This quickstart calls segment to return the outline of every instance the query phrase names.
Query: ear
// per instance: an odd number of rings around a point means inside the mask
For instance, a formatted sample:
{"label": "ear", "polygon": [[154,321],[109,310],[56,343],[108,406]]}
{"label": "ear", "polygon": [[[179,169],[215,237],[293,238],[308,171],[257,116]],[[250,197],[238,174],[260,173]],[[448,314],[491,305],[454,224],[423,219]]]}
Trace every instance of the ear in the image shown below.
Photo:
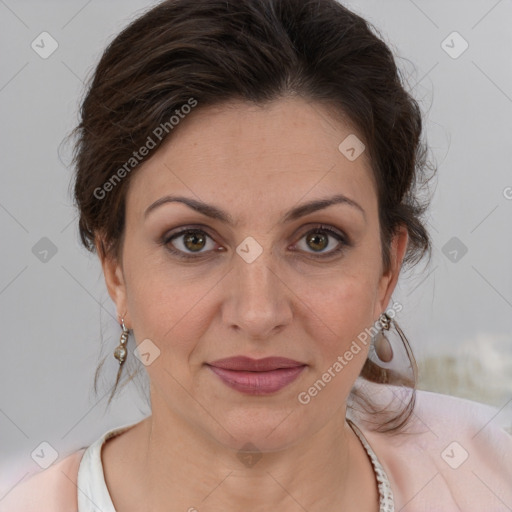
{"label": "ear", "polygon": [[128,329],[130,329],[129,324],[126,320],[127,307],[126,292],[126,286],[121,262],[112,255],[106,253],[104,246],[101,240],[97,237],[95,244],[102,267],[106,285],[109,295],[116,306],[118,321],[121,322],[121,318],[125,317],[125,324]]}
{"label": "ear", "polygon": [[376,319],[386,310],[399,277],[403,259],[406,253],[409,238],[407,229],[405,225],[401,225],[397,234],[396,233],[391,242],[390,253],[390,269],[382,275],[379,282],[378,299],[376,306],[377,310],[373,312]]}

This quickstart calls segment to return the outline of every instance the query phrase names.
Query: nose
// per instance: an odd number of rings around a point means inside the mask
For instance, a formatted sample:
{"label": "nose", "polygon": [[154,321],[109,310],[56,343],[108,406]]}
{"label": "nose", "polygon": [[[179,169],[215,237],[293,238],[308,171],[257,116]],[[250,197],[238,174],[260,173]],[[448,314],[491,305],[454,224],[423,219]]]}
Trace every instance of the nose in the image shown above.
{"label": "nose", "polygon": [[270,251],[264,251],[256,260],[249,263],[236,254],[229,284],[227,282],[229,298],[223,303],[223,318],[224,324],[237,331],[245,338],[260,340],[267,339],[283,329],[292,321],[291,291],[277,271],[272,268],[271,255]]}

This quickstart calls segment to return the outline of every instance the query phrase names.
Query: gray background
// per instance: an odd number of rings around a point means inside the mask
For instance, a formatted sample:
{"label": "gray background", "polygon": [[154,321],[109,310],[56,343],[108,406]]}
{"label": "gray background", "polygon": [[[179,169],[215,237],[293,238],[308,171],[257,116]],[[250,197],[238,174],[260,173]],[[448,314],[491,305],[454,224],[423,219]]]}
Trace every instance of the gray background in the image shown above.
{"label": "gray background", "polygon": [[[127,22],[152,4],[146,1],[44,1],[0,0],[2,62],[0,67],[1,151],[0,225],[1,233],[0,299],[2,336],[0,364],[0,499],[25,473],[40,469],[29,455],[45,440],[62,456],[95,440],[109,428],[137,421],[149,413],[148,405],[131,384],[106,411],[106,397],[118,364],[110,354],[120,339],[115,310],[106,291],[98,260],[79,246],[75,214],[68,188],[71,176],[68,147],[58,147],[77,121],[77,108],[85,81],[107,43]],[[392,0],[359,0],[345,4],[374,23],[394,51],[411,89],[423,108],[429,145],[439,171],[428,225],[434,241],[433,261],[428,269],[422,265],[400,281],[393,298],[405,305],[399,319],[423,370],[419,388],[445,392],[493,404],[506,422],[512,417],[512,167],[512,59],[512,0],[432,1]],[[43,30],[49,32],[60,46],[48,59],[42,59],[30,46]],[[441,43],[455,30],[470,44],[459,58],[451,58]],[[92,392],[93,373],[101,357],[108,356],[98,396]],[[447,39],[454,52],[461,48],[461,39]]]}

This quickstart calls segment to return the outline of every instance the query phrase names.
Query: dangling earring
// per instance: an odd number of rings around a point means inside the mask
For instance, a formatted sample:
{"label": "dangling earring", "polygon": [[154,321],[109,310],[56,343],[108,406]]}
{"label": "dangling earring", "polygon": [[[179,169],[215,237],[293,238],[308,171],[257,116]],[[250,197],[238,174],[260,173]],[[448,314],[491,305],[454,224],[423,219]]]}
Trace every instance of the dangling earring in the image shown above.
{"label": "dangling earring", "polygon": [[126,359],[127,353],[126,343],[127,343],[129,332],[124,323],[124,317],[121,320],[122,331],[120,339],[120,343],[114,351],[114,357],[118,360],[120,365],[122,365]]}
{"label": "dangling earring", "polygon": [[379,321],[381,328],[376,335],[372,337],[372,342],[374,345],[375,352],[377,357],[384,363],[388,363],[392,360],[393,356],[393,351],[390,343],[388,339],[384,334],[384,330],[390,330],[390,325],[391,319],[385,312],[379,316]]}
{"label": "dangling earring", "polygon": [[[381,328],[377,332],[371,339],[371,345],[367,363],[363,369],[362,375],[370,381],[383,383],[389,382],[406,386],[412,388],[416,386],[418,375],[418,370],[415,358],[407,338],[395,319],[386,313],[382,313],[377,321]],[[391,323],[396,331],[405,349],[411,371],[410,375],[401,367],[403,362],[403,353],[400,351],[395,355],[388,337],[390,333]]]}

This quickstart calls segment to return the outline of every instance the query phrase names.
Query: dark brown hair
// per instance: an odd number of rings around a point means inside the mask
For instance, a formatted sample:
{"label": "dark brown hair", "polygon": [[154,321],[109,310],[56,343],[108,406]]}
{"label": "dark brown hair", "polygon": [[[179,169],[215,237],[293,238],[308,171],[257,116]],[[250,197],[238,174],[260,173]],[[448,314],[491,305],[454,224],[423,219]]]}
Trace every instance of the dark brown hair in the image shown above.
{"label": "dark brown hair", "polygon": [[[131,175],[173,133],[170,128],[161,139],[153,136],[154,148],[110,187],[104,198],[98,199],[98,192],[132,158],[134,151],[145,145],[155,128],[167,123],[173,114],[193,98],[197,109],[231,100],[240,100],[261,104],[294,95],[324,105],[352,124],[365,145],[377,186],[383,265],[386,271],[390,266],[390,240],[402,224],[409,232],[409,242],[403,265],[412,267],[426,255],[431,256],[431,241],[422,219],[430,200],[419,201],[420,186],[428,183],[428,170],[435,171],[426,160],[427,146],[421,141],[422,117],[418,104],[406,90],[391,51],[372,25],[334,0],[169,0],[161,3],[136,19],[109,44],[96,67],[81,107],[74,157],[76,169],[74,193],[80,216],[79,230],[82,243],[90,252],[98,248],[102,256],[119,258],[121,254],[125,216],[125,199]],[[379,367],[368,358],[360,375],[365,379],[381,383],[398,383],[413,389],[411,400],[398,416],[380,426],[383,431],[394,431],[404,425],[411,413],[414,403],[415,378],[408,380]],[[411,367],[415,368],[414,356],[409,352]],[[111,399],[117,387],[119,375]]]}

